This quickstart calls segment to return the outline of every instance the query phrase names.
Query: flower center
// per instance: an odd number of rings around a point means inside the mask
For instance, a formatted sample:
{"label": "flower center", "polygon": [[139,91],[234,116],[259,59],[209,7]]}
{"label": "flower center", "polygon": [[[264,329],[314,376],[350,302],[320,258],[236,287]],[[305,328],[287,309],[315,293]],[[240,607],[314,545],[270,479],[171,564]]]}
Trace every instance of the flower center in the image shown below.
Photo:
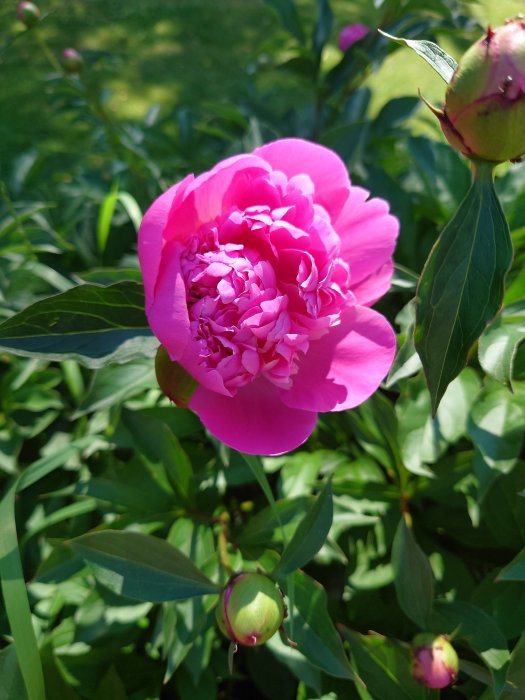
{"label": "flower center", "polygon": [[[204,225],[188,240],[181,257],[181,267],[185,282],[191,333],[199,346],[199,362],[208,368],[219,372],[226,387],[232,394],[261,375],[280,388],[290,388],[302,353],[306,353],[311,341],[324,335],[330,327],[339,323],[341,310],[351,299],[348,265],[336,256],[339,247],[334,245],[335,233],[321,213],[314,211],[314,206],[308,199],[292,206],[250,206],[241,211],[235,208]],[[298,217],[309,223],[307,232],[296,225]],[[305,218],[305,205],[311,209]]]}

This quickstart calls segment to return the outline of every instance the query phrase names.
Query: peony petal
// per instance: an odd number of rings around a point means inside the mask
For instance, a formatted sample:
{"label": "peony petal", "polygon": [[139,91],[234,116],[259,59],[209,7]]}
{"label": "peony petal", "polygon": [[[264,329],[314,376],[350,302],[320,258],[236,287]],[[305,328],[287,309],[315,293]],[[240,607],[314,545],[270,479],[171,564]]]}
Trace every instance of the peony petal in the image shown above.
{"label": "peony petal", "polygon": [[172,361],[179,361],[183,355],[190,338],[190,327],[187,308],[185,283],[180,270],[180,251],[179,246],[175,241],[165,246],[157,277],[157,282],[152,294],[146,296],[146,314],[150,325],[155,335],[168,352]]}
{"label": "peony petal", "polygon": [[315,428],[317,417],[316,413],[285,406],[280,399],[278,389],[266,380],[259,379],[244,387],[232,398],[226,397],[200,387],[196,390],[189,403],[189,407],[198,414],[206,428],[217,438],[234,449],[251,454],[276,455],[295,449],[307,439]]}
{"label": "peony petal", "polygon": [[347,170],[341,158],[333,151],[323,146],[300,139],[290,138],[273,142],[256,149],[253,154],[262,157],[275,169],[282,171],[290,178],[302,174],[307,174],[315,185],[315,191],[314,200],[325,208],[333,220],[339,215],[348,196],[350,182]]}
{"label": "peony petal", "polygon": [[250,155],[242,155],[229,158],[217,165],[210,171],[198,176],[186,189],[184,199],[178,206],[173,206],[170,211],[165,236],[167,240],[175,238],[182,241],[187,239],[191,234],[197,231],[201,224],[210,222],[236,205],[236,198],[243,198],[252,181],[270,172],[269,166],[263,159]]}
{"label": "peony petal", "polygon": [[358,306],[345,312],[340,325],[331,329],[328,334],[316,341],[311,343],[308,351],[301,361],[298,373],[294,377],[293,387],[289,390],[281,390],[281,399],[287,406],[316,412],[339,411],[355,407],[364,401],[375,391],[390,369],[395,355],[396,341],[395,333],[386,319],[374,310]]}
{"label": "peony petal", "polygon": [[138,251],[144,284],[147,303],[151,301],[159,270],[162,247],[163,232],[173,203],[181,200],[187,187],[194,179],[194,175],[189,175],[184,179],[173,186],[157,198],[144,215],[138,233]]}
{"label": "peony petal", "polygon": [[399,221],[389,213],[389,204],[380,198],[366,199],[369,193],[360,187],[352,187],[349,198],[334,225],[342,240],[341,257],[350,264],[351,280],[351,287],[359,304],[371,305],[388,290],[392,268],[383,266],[391,259],[399,230]]}

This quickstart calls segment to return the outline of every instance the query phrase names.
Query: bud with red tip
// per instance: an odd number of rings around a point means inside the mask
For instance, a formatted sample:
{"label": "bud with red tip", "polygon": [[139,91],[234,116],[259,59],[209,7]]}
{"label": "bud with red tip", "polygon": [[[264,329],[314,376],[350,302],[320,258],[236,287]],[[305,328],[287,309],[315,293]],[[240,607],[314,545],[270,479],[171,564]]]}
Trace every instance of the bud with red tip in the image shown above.
{"label": "bud with red tip", "polygon": [[361,23],[354,23],[356,24],[347,25],[340,30],[338,42],[341,51],[346,52],[350,47],[369,33],[369,27]]}
{"label": "bud with red tip", "polygon": [[230,580],[221,595],[216,612],[217,621],[220,629],[235,645],[256,646],[263,644],[271,638],[282,625],[285,614],[285,609],[283,597],[276,585],[268,576],[262,574],[245,572],[234,575]]}
{"label": "bud with red tip", "polygon": [[516,160],[525,153],[525,18],[520,15],[494,30],[489,28],[487,34],[468,49],[457,66],[447,89],[444,110],[433,110],[438,117],[447,140],[456,148],[466,155],[474,158],[497,162]]}
{"label": "bud with red tip", "polygon": [[63,50],[62,59],[62,64],[66,72],[70,74],[77,74],[82,70],[84,62],[82,57],[80,53],[73,48],[67,48]]}
{"label": "bud with red tip", "polygon": [[429,688],[438,689],[447,687],[456,681],[459,667],[458,657],[453,647],[445,636],[431,633],[423,633],[416,636],[411,644],[412,668],[412,674],[415,680]]}
{"label": "bud with red tip", "polygon": [[16,14],[17,18],[29,29],[38,23],[41,14],[38,6],[31,2],[24,0],[18,4]]}

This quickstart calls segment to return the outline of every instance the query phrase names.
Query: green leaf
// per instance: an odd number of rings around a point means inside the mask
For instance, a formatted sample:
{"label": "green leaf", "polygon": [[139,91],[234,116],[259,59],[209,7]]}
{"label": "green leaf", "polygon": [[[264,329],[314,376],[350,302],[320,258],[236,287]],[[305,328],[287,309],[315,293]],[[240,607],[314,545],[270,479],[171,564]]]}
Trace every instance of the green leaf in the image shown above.
{"label": "green leaf", "polygon": [[353,679],[354,675],[339,636],[327,611],[327,605],[326,594],[321,585],[301,571],[297,571],[284,583],[287,593],[290,580],[294,582],[295,603],[290,612],[291,619],[285,622],[285,626],[291,628],[293,623],[293,640],[304,655],[314,665],[330,675],[340,678]]}
{"label": "green leaf", "polygon": [[485,464],[491,469],[503,473],[507,473],[513,469],[520,454],[525,427],[525,414],[523,406],[517,397],[501,386],[495,384],[495,387],[487,388],[476,402],[471,412],[468,429],[470,438],[479,452]]}
{"label": "green leaf", "polygon": [[525,549],[523,549],[513,560],[502,569],[498,577],[498,580],[505,581],[525,581]]}
{"label": "green leaf", "polygon": [[448,385],[459,373],[465,364],[471,347],[497,312],[503,300],[505,275],[511,264],[512,250],[508,226],[494,190],[492,173],[494,164],[478,161],[472,185],[455,216],[445,228],[434,246],[426,263],[418,285],[416,320],[415,345],[422,361],[431,397],[432,410],[434,414]]}
{"label": "green leaf", "polygon": [[432,42],[424,40],[412,40],[393,36],[381,30],[377,30],[384,36],[400,44],[404,44],[415,51],[422,58],[441,76],[446,83],[450,82],[454,71],[457,65],[456,61],[444,51],[436,44]]}
{"label": "green leaf", "polygon": [[27,700],[27,695],[23,679],[20,670],[14,644],[11,644],[0,651],[0,677],[1,681],[0,694],[1,700]]}
{"label": "green leaf", "polygon": [[277,507],[275,499],[262,464],[260,458],[256,457],[257,456],[241,453],[244,459],[249,467],[262,490],[268,502],[277,523],[278,523],[283,535],[283,541],[286,542],[286,538],[281,520],[279,511]]}
{"label": "green leaf", "polygon": [[433,696],[429,694],[425,688],[413,680],[410,670],[410,659],[409,650],[397,643],[377,634],[362,635],[341,626],[344,639],[349,643],[353,659],[359,676],[365,684],[371,698],[382,698],[390,700],[426,700]]}
{"label": "green leaf", "polygon": [[291,540],[285,548],[281,558],[273,573],[277,577],[284,577],[303,566],[310,561],[324,544],[332,523],[333,513],[331,482],[328,480],[324,488],[299,524]]}
{"label": "green leaf", "polygon": [[519,345],[525,337],[525,313],[520,309],[513,313],[513,309],[507,308],[492,322],[480,337],[478,352],[479,361],[484,371],[506,386],[511,387],[514,359]]}
{"label": "green leaf", "polygon": [[122,363],[154,355],[159,343],[152,335],[144,313],[144,299],[142,286],[133,282],[121,282],[105,287],[87,284],[77,286],[63,293],[39,301],[0,324],[0,349],[19,355],[50,360],[73,359],[90,368],[99,368],[111,362]]}
{"label": "green leaf", "polygon": [[405,517],[402,517],[396,531],[392,547],[392,564],[394,571],[394,582],[399,605],[408,617],[423,629],[427,627],[432,611],[434,595],[434,578],[429,561],[415,540],[412,530],[405,521]]}
{"label": "green leaf", "polygon": [[118,194],[118,183],[114,182],[111,189],[102,202],[99,213],[97,228],[97,245],[100,252],[104,252],[109,234],[112,220],[117,202]]}
{"label": "green leaf", "polygon": [[480,389],[480,382],[474,370],[466,368],[448,387],[437,411],[436,417],[432,419],[429,395],[425,387],[423,377],[419,376],[406,383],[402,396],[396,404],[399,421],[399,440],[405,466],[415,474],[434,476],[425,464],[434,464],[446,450],[449,443],[454,443],[467,432],[467,423],[470,410]]}
{"label": "green leaf", "polygon": [[501,700],[512,700],[512,698],[525,697],[525,631],[519,639],[512,652],[510,662],[507,670],[505,692],[501,695]]}
{"label": "green leaf", "polygon": [[[125,412],[124,421],[131,431],[134,441],[142,456],[150,462],[161,464],[171,487],[180,504],[189,505],[193,502],[194,490],[192,464],[177,438],[167,425],[161,420],[151,420],[144,416],[142,412],[130,412]],[[174,412],[178,412],[183,409],[170,409]]]}
{"label": "green leaf", "polygon": [[16,493],[28,487],[62,465],[88,442],[79,441],[69,445],[51,456],[38,460],[28,467],[21,476],[16,479],[0,503],[0,570],[0,576],[5,608],[19,662],[20,670],[27,690],[28,700],[45,700],[44,681],[40,656],[34,632],[18,543],[15,516],[15,499]]}
{"label": "green leaf", "polygon": [[265,3],[274,9],[279,16],[284,27],[302,43],[304,40],[304,34],[295,2],[292,0],[264,0]]}
{"label": "green leaf", "polygon": [[317,21],[314,29],[313,38],[313,48],[317,64],[320,63],[323,49],[328,40],[329,40],[333,24],[333,14],[331,9],[329,0],[316,0],[317,10]]}
{"label": "green leaf", "polygon": [[135,532],[106,530],[85,535],[74,539],[70,542],[92,567],[98,579],[115,593],[137,600],[153,602],[162,602],[219,592],[219,587],[211,581],[184,555],[164,540]]}
{"label": "green leaf", "polygon": [[73,419],[92,412],[106,409],[146,390],[157,386],[153,362],[149,360],[140,360],[120,365],[109,365],[100,369],[94,374],[92,382],[86,394],[78,408],[73,415]]}

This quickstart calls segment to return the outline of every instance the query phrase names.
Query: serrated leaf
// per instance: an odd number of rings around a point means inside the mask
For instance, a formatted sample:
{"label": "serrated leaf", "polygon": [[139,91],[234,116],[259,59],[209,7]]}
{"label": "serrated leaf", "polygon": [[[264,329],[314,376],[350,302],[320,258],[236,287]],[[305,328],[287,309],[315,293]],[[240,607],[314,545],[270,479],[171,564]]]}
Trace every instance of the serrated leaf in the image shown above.
{"label": "serrated leaf", "polygon": [[329,481],[299,524],[291,540],[285,548],[281,558],[273,573],[276,577],[284,577],[308,563],[322,547],[332,524],[333,512],[331,482]]}
{"label": "serrated leaf", "polygon": [[402,517],[396,531],[392,547],[392,564],[394,571],[394,580],[397,597],[400,606],[407,616],[423,629],[427,627],[432,611],[434,595],[434,578],[429,561],[415,540],[412,530]]}
{"label": "serrated leaf", "polygon": [[38,301],[0,324],[0,349],[18,355],[53,360],[73,359],[90,368],[99,368],[111,362],[122,363],[154,355],[159,342],[153,337],[144,313],[144,297],[142,285],[132,282],[121,282],[106,287],[88,284],[80,285],[60,294]]}
{"label": "serrated leaf", "polygon": [[444,229],[429,256],[420,279],[417,296],[415,344],[423,365],[431,398],[432,408],[434,415],[447,386],[465,366],[472,345],[479,337],[488,323],[496,314],[503,300],[505,277],[512,261],[512,248],[508,226],[494,190],[492,173],[494,164],[477,162],[473,183],[455,216]]}
{"label": "serrated leaf", "polygon": [[449,83],[457,64],[457,62],[435,43],[425,40],[412,40],[393,36],[381,30],[377,30],[384,36],[398,43],[403,44],[412,49],[430,65],[442,78],[445,82]]}
{"label": "serrated leaf", "polygon": [[162,602],[219,592],[219,587],[212,582],[195,566],[191,560],[167,542],[159,538],[135,532],[106,530],[85,535],[70,541],[75,548],[93,568],[97,578],[115,593],[137,600],[152,602]]}

